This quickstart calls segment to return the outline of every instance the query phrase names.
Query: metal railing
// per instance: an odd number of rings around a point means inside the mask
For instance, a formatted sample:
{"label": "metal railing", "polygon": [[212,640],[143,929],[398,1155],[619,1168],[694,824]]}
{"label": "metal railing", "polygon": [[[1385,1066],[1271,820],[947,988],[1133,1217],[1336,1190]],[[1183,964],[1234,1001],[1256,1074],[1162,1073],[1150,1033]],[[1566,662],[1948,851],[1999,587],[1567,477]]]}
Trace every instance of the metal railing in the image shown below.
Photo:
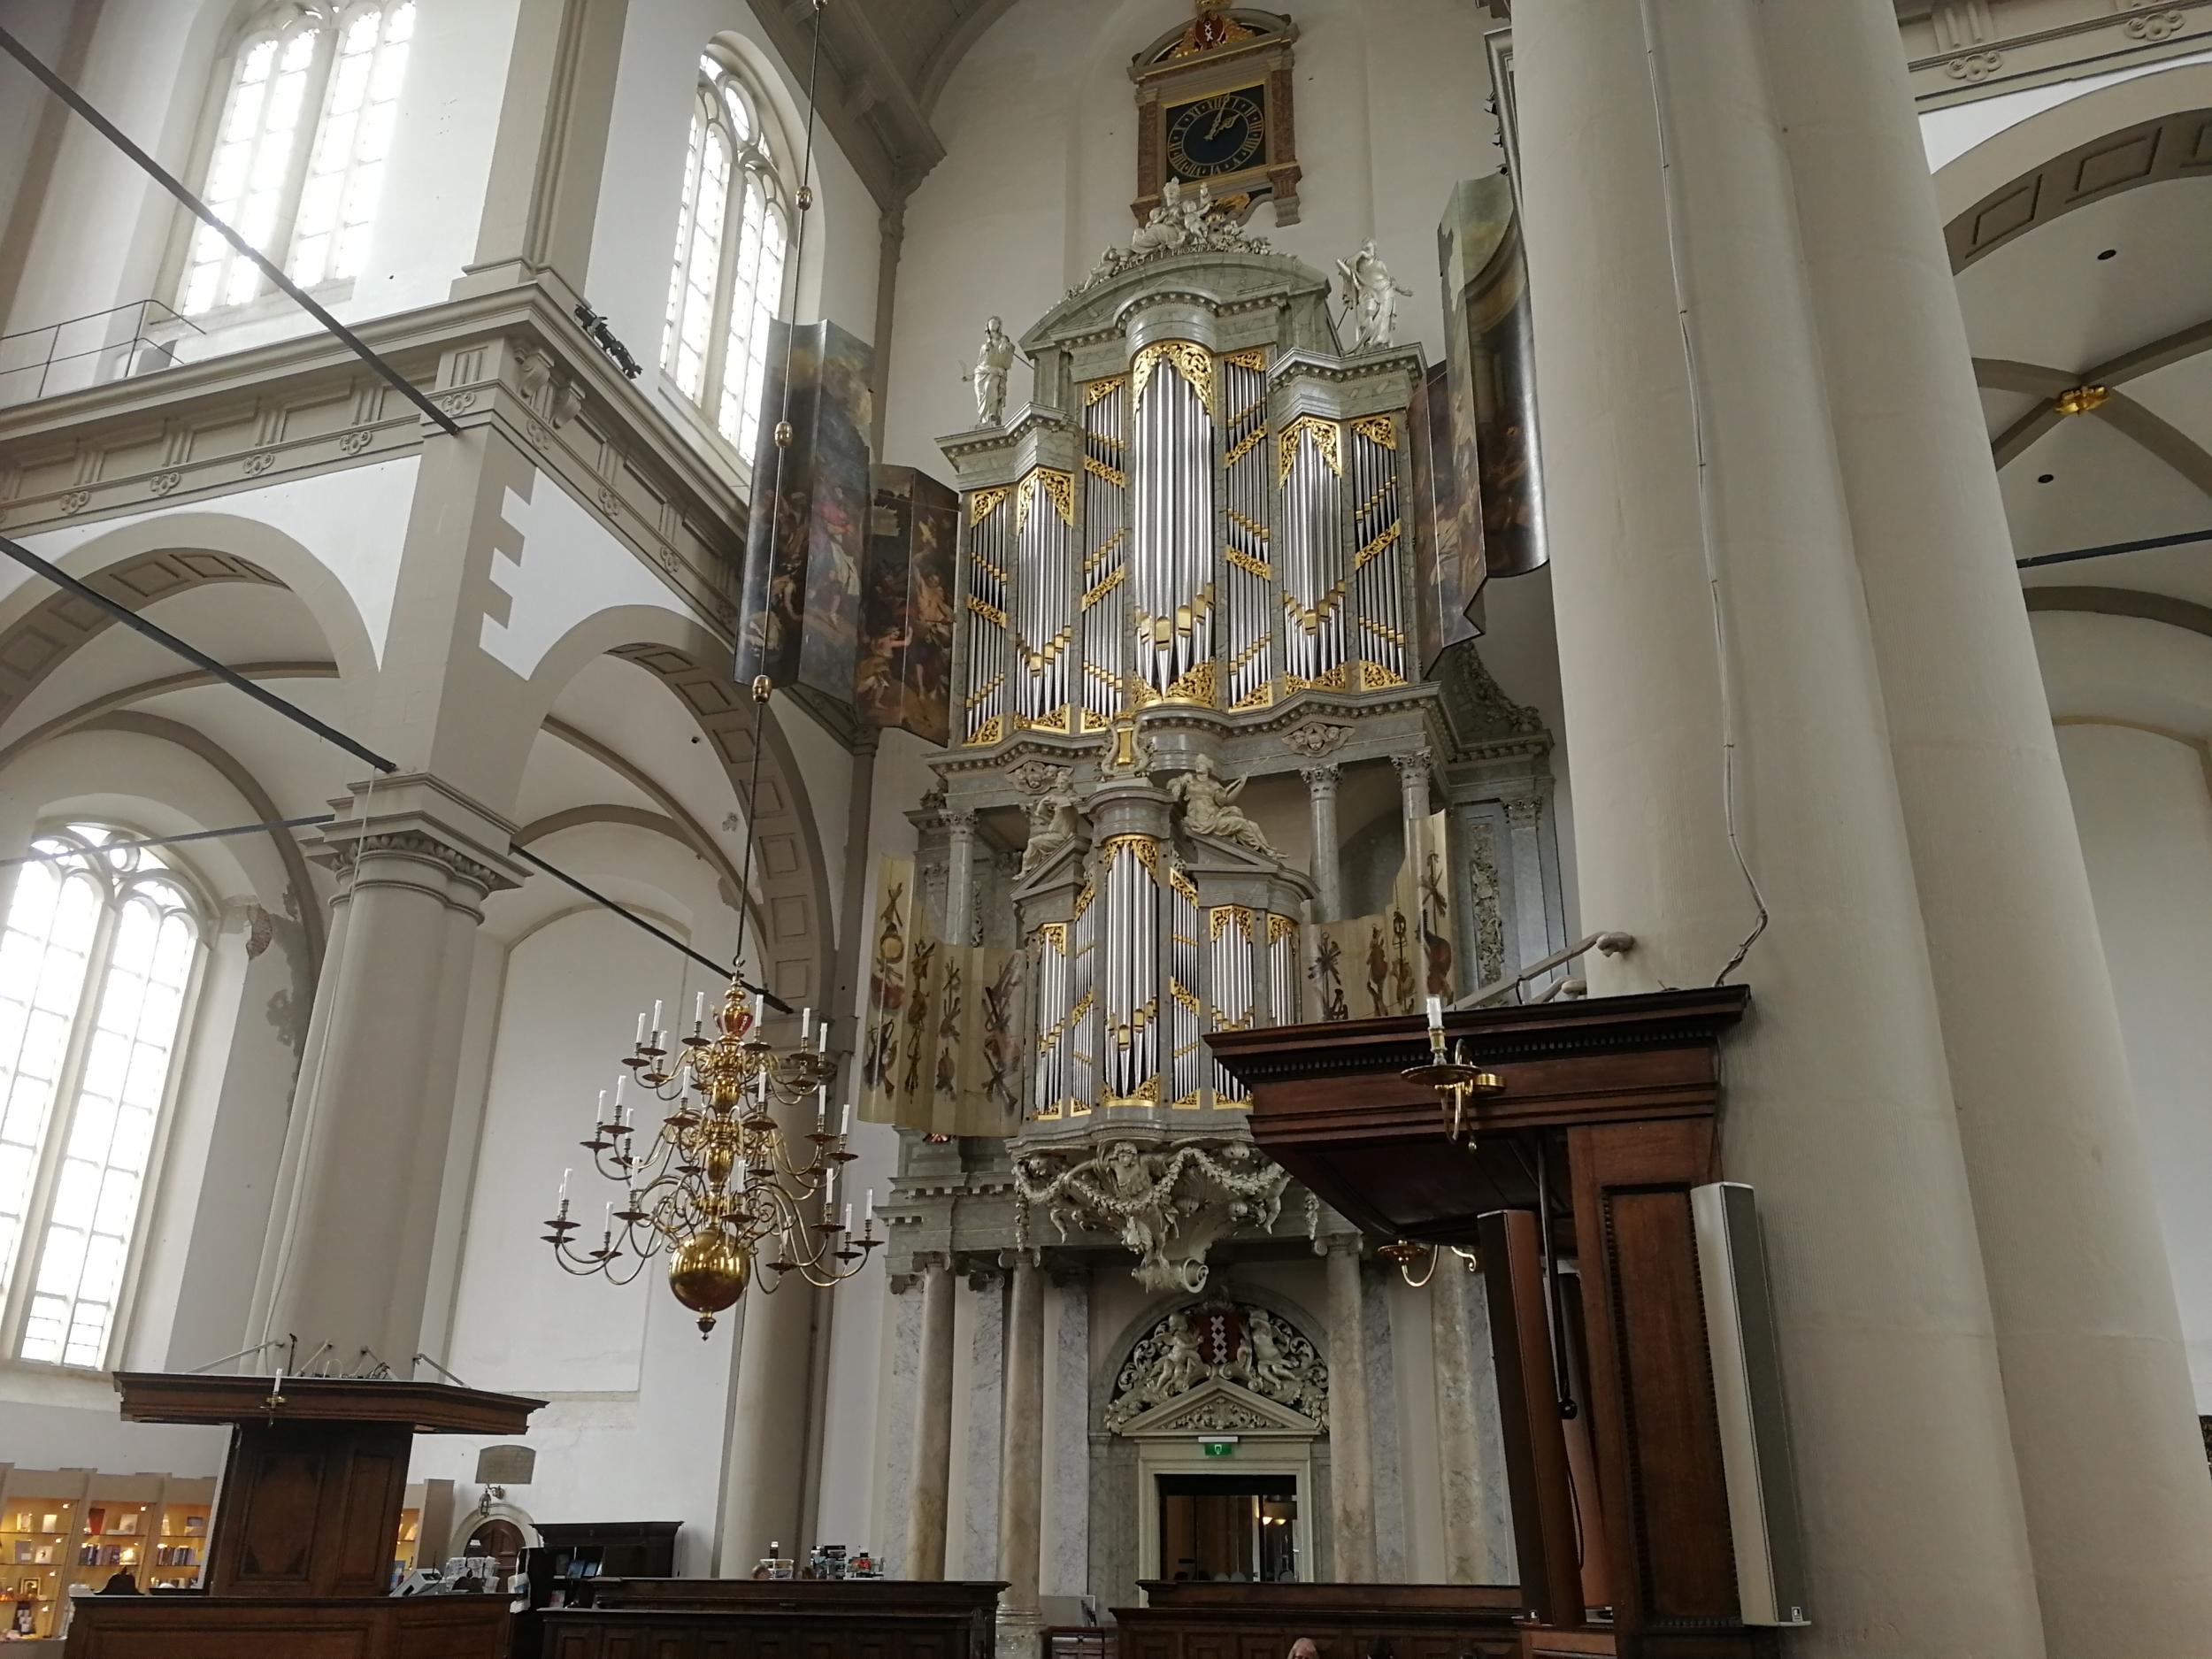
{"label": "metal railing", "polygon": [[173,366],[177,362],[175,346],[182,329],[202,335],[206,331],[161,301],[150,297],[99,311],[0,336],[0,407],[12,406]]}
{"label": "metal railing", "polygon": [[[1623,955],[1633,949],[1635,941],[1632,935],[1618,932],[1600,932],[1556,951],[1509,976],[1477,989],[1449,1004],[1455,1010],[1470,1010],[1489,1005],[1515,990],[1578,959],[1594,949],[1607,956]],[[1557,998],[1574,1000],[1586,995],[1586,981],[1578,977],[1563,976],[1547,984],[1532,996],[1524,996],[1524,1002],[1540,1003]]]}

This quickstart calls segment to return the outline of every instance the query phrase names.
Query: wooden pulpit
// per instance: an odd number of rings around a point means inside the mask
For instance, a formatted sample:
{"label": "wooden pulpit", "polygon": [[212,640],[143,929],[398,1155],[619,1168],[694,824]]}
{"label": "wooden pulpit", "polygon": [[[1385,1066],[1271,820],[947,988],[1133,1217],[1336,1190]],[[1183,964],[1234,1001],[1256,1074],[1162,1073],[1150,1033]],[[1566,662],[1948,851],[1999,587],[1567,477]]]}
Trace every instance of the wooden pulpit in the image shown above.
{"label": "wooden pulpit", "polygon": [[1453,1141],[1436,1091],[1400,1075],[1430,1057],[1424,1020],[1404,1018],[1259,1029],[1209,1037],[1216,1058],[1249,1088],[1256,1143],[1317,1195],[1376,1240],[1478,1250],[1486,1288],[1508,1463],[1526,1655],[1615,1653],[1634,1659],[1759,1659],[1776,1651],[1775,1632],[1742,1623],[1691,1209],[1690,1189],[1720,1179],[1717,1133],[1722,1036],[1744,1016],[1747,990],[1723,987],[1454,1012],[1446,1028],[1504,1087],[1471,1105],[1471,1136]]}
{"label": "wooden pulpit", "polygon": [[414,1381],[121,1372],[115,1378],[126,1420],[229,1426],[231,1442],[210,1532],[205,1594],[82,1599],[74,1607],[67,1649],[70,1659],[288,1659],[311,1651],[434,1659],[504,1659],[509,1614],[504,1595],[389,1598],[388,1592],[413,1436],[420,1432],[516,1436],[541,1401]]}

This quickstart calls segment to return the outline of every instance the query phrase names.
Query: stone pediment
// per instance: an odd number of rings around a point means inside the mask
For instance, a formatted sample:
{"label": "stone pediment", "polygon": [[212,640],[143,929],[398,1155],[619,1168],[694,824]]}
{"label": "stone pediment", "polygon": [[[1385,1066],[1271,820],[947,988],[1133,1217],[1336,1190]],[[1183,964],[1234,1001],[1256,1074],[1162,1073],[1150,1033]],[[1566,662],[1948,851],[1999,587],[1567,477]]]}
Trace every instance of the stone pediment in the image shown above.
{"label": "stone pediment", "polygon": [[1135,300],[1171,292],[1218,311],[1239,310],[1270,298],[1288,304],[1295,301],[1326,303],[1329,279],[1294,257],[1270,251],[1201,250],[1188,252],[1167,253],[1140,260],[1075,289],[1023,336],[1020,348],[1028,354],[1071,340],[1118,330],[1125,308]]}
{"label": "stone pediment", "polygon": [[1179,1438],[1204,1433],[1228,1433],[1312,1438],[1325,1432],[1325,1426],[1309,1417],[1225,1379],[1215,1379],[1154,1407],[1130,1421],[1118,1432],[1129,1438]]}

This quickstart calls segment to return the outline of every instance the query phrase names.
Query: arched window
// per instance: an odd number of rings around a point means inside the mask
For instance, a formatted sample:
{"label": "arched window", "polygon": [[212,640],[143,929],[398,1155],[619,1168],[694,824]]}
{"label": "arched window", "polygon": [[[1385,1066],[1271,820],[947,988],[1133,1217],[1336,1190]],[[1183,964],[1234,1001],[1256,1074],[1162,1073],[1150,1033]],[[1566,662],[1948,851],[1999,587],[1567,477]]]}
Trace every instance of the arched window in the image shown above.
{"label": "arched window", "polygon": [[150,850],[110,845],[135,838],[111,827],[78,823],[38,837],[34,850],[54,856],[20,865],[0,933],[0,1302],[10,1358],[94,1369],[106,1364],[145,1202],[150,1164],[171,1084],[202,931],[197,908],[173,870]]}
{"label": "arched window", "polygon": [[[357,275],[379,196],[416,16],[415,0],[277,0],[249,24],[227,66],[227,87],[199,193],[214,212],[265,256],[283,249],[286,273],[304,288]],[[178,309],[188,315],[252,301],[264,288],[260,273],[210,228],[195,221],[186,255]]]}
{"label": "arched window", "polygon": [[731,67],[711,56],[701,57],[664,330],[662,366],[684,397],[700,409],[749,467],[757,437],[770,319],[782,305],[789,201],[764,123],[762,103]]}

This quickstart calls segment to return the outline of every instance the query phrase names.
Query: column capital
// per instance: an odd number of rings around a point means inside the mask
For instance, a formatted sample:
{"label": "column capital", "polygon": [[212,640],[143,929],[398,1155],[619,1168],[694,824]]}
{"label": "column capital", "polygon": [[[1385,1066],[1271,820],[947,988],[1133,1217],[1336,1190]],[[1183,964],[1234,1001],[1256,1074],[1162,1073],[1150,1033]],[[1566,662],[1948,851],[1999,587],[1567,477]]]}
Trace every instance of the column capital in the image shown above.
{"label": "column capital", "polygon": [[1392,763],[1398,770],[1402,786],[1409,788],[1417,782],[1425,787],[1431,780],[1433,768],[1433,757],[1428,747],[1423,746],[1391,756]]}
{"label": "column capital", "polygon": [[1504,804],[1505,815],[1509,826],[1516,829],[1534,829],[1540,820],[1542,803],[1537,796],[1509,798]]}
{"label": "column capital", "polygon": [[1299,767],[1301,776],[1313,793],[1333,793],[1337,787],[1341,770],[1340,765],[1333,762],[1317,762]]}
{"label": "column capital", "polygon": [[508,820],[427,773],[378,778],[355,786],[349,795],[330,800],[334,820],[320,828],[307,855],[329,869],[353,872],[354,886],[371,879],[370,867],[387,860],[435,866],[474,892],[474,898],[520,886],[527,869],[511,856],[512,826]]}

